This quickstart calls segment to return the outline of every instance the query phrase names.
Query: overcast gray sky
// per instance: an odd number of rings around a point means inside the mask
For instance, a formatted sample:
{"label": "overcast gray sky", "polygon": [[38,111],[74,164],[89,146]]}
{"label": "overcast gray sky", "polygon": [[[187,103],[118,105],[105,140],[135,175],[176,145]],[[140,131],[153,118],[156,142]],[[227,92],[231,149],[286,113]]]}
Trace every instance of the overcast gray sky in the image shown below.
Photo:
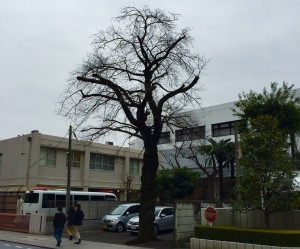
{"label": "overcast gray sky", "polygon": [[101,29],[106,29],[111,23],[111,19],[119,14],[121,7],[132,5],[139,7],[146,5],[181,14],[178,24],[182,29],[187,26],[193,28],[191,33],[194,38],[194,46],[210,61],[201,82],[204,89],[201,93],[203,107],[238,100],[238,94],[251,89],[260,92],[264,87],[268,87],[272,81],[293,83],[297,89],[300,85],[300,70],[299,66],[300,54],[300,1],[296,0],[191,0],[153,0],[149,1],[139,0],[127,1],[113,0],[0,0],[0,80],[1,84],[0,103],[1,112],[0,133],[0,140],[29,133],[33,130],[38,130],[42,133],[51,135],[66,136],[70,122],[55,114],[55,104],[64,88],[70,72],[77,66],[91,49],[92,35]]}

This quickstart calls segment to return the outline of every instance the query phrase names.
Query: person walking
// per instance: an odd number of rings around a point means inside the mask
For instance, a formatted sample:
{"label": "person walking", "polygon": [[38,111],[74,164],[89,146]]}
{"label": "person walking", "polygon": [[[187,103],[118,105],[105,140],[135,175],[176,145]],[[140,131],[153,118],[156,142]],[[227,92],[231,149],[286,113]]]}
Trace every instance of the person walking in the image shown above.
{"label": "person walking", "polygon": [[62,211],[62,207],[58,207],[57,209],[58,211],[55,215],[53,219],[54,235],[55,238],[57,242],[58,243],[55,245],[59,247],[61,243],[63,230],[64,229],[64,225],[66,221],[66,217],[64,213]]}
{"label": "person walking", "polygon": [[22,214],[23,212],[23,200],[21,196],[19,195],[18,194],[17,199],[16,214]]}
{"label": "person walking", "polygon": [[23,214],[23,200],[21,196],[19,194],[17,197],[16,213],[16,214],[14,222],[16,223],[20,223],[21,217],[22,212]]}
{"label": "person walking", "polygon": [[72,240],[73,239],[74,231],[74,227],[73,223],[75,210],[73,206],[71,206],[68,211],[67,216],[67,228],[66,230],[69,237],[69,240]]}
{"label": "person walking", "polygon": [[80,228],[82,224],[82,222],[84,218],[84,214],[82,210],[81,211],[81,206],[78,202],[75,207],[75,211],[74,215],[73,222],[75,233],[75,239],[78,241],[73,244],[79,244],[81,243]]}

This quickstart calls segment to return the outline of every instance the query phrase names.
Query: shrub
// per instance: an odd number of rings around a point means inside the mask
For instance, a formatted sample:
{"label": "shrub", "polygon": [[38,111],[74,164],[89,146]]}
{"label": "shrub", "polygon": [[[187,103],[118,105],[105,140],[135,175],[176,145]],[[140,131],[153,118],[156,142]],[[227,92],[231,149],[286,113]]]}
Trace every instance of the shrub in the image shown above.
{"label": "shrub", "polygon": [[287,230],[255,229],[246,229],[234,227],[222,226],[218,226],[212,227],[208,226],[196,225],[195,228],[195,237],[200,239],[204,239],[224,241],[231,241],[235,242],[255,244],[276,246],[289,247],[300,247],[300,230]]}

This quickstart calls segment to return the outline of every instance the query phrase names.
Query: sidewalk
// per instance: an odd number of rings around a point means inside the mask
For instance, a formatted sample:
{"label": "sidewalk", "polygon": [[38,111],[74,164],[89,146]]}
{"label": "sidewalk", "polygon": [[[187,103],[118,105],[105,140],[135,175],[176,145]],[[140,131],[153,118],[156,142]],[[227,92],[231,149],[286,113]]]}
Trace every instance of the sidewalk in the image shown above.
{"label": "sidewalk", "polygon": [[[130,246],[113,244],[102,243],[87,241],[82,241],[80,245],[74,245],[73,242],[75,241],[70,241],[66,238],[63,238],[62,242],[61,247],[56,247],[56,242],[54,237],[52,236],[23,233],[0,230],[0,240],[19,243],[35,246],[38,246],[46,248],[57,248],[72,249],[76,249],[76,247],[80,248],[97,249],[101,248],[102,249],[141,249],[141,247]],[[148,249],[144,247],[143,247],[143,249]]]}

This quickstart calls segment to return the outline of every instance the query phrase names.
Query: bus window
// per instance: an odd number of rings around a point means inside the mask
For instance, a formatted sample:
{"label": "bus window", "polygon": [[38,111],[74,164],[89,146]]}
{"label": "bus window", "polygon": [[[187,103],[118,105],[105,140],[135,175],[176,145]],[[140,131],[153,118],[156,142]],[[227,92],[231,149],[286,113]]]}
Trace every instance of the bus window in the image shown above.
{"label": "bus window", "polygon": [[24,203],[38,203],[39,199],[39,194],[37,193],[32,193],[28,192],[30,193],[26,193],[24,200]]}
{"label": "bus window", "polygon": [[78,201],[89,201],[89,195],[74,195],[74,200],[76,204],[77,202]]}
{"label": "bus window", "polygon": [[55,194],[48,194],[44,193],[43,196],[42,204],[42,208],[54,208],[55,206]]}
{"label": "bus window", "polygon": [[91,196],[91,201],[104,201],[104,196]]}
{"label": "bus window", "polygon": [[109,195],[105,195],[105,200],[110,201],[116,201],[116,197],[114,196]]}
{"label": "bus window", "polygon": [[66,195],[63,194],[61,195],[56,194],[56,207],[65,207],[66,205]]}

